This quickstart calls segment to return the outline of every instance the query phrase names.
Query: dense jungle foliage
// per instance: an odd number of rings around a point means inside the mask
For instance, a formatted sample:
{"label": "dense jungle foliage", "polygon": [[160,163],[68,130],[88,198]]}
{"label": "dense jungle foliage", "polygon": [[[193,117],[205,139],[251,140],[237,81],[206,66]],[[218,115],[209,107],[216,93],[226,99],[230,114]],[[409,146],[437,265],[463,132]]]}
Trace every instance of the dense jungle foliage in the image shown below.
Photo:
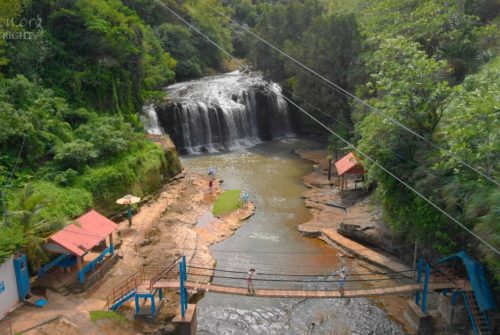
{"label": "dense jungle foliage", "polygon": [[[169,166],[158,149],[143,138],[139,116],[143,103],[163,98],[161,87],[172,81],[188,79],[227,70],[228,57],[166,10],[167,5],[221,46],[283,86],[284,92],[301,106],[464,224],[498,249],[500,245],[500,192],[498,187],[438,149],[390,121],[396,121],[462,159],[494,180],[500,180],[500,68],[499,47],[500,3],[496,0],[302,0],[298,1],[260,0],[121,0],[33,1],[7,0],[0,5],[0,70],[2,77],[0,81],[0,180],[10,212],[8,223],[1,228],[0,253],[6,254],[20,245],[32,245],[40,237],[91,206],[108,207],[116,195],[132,190],[144,194],[151,190],[135,188],[143,178],[162,174]],[[393,178],[366,159],[370,182],[376,186],[376,197],[393,229],[409,243],[418,243],[437,254],[448,254],[465,248],[488,265],[489,272],[500,282],[500,258]],[[376,109],[371,109],[351,99],[232,24],[212,8],[233,18],[337,85],[363,99]],[[320,133],[322,129],[296,110],[295,122],[298,133]],[[345,144],[332,136],[329,145],[335,156],[347,151]],[[32,32],[29,39],[12,38],[12,33]],[[30,230],[32,238],[19,234]]]}
{"label": "dense jungle foliage", "polygon": [[[32,1],[6,0],[0,4],[0,180],[3,219],[0,228],[0,260],[20,248],[25,249],[31,260],[47,258],[40,246],[48,235],[92,207],[109,214],[119,210],[114,200],[128,193],[143,196],[159,188],[161,179],[180,171],[177,156],[168,154],[144,137],[140,113],[144,104],[164,97],[162,89],[168,82],[225,70],[220,51],[208,48],[206,40],[195,35],[178,20],[170,15],[159,1],[83,0],[54,1],[48,0]],[[197,1],[176,2],[171,1],[170,5],[185,16],[193,17],[193,22],[221,44],[231,48],[230,32],[222,27],[222,20],[202,12]]]}
{"label": "dense jungle foliage", "polygon": [[[416,0],[402,1],[394,0],[276,1],[271,8],[241,0],[232,5],[239,21],[244,22],[264,38],[334,83],[368,102],[374,109],[369,108],[339,93],[338,89],[320,80],[261,42],[251,39],[245,51],[252,64],[283,85],[285,92],[306,110],[330,126],[334,131],[350,140],[361,150],[446,211],[496,248],[500,248],[500,190],[497,185],[476,173],[445,153],[397,125],[392,120],[413,130],[422,137],[439,145],[497,182],[500,178],[500,66],[499,47],[500,3],[495,0],[424,1]],[[385,217],[395,231],[409,243],[417,242],[438,256],[465,249],[487,263],[490,272],[500,283],[500,257],[399,182],[365,158],[370,183],[376,184],[376,198],[383,206]],[[334,155],[350,150],[344,143],[331,135],[330,147]],[[300,116],[298,131],[309,132],[318,129],[306,116]],[[234,38],[239,46],[242,38],[238,31]]]}

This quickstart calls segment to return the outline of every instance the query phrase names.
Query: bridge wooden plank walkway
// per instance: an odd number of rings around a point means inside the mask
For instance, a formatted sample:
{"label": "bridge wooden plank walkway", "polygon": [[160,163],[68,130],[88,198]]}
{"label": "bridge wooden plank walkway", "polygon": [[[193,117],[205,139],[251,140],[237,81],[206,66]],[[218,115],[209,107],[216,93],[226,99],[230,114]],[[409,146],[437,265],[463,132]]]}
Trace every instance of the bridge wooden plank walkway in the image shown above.
{"label": "bridge wooden plank walkway", "polygon": [[[405,285],[399,285],[391,287],[366,289],[345,290],[343,297],[338,290],[292,290],[270,289],[256,289],[252,296],[260,297],[279,298],[347,298],[366,297],[388,295],[395,295],[413,293],[424,288],[422,284],[409,284]],[[250,296],[246,288],[238,287],[233,287],[215,284],[205,283],[199,283],[187,281],[184,286],[189,290],[225,294]],[[158,288],[171,289],[175,290],[179,289],[179,282],[171,281],[161,280],[154,283],[153,287]],[[435,282],[429,284],[429,290],[441,290],[456,287],[456,284],[452,282]]]}

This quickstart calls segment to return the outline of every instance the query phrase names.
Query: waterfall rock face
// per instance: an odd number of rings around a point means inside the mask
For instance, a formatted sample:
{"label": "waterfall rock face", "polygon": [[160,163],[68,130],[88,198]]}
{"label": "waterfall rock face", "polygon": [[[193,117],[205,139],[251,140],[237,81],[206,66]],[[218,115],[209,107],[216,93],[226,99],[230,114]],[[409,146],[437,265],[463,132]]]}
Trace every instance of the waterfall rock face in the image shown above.
{"label": "waterfall rock face", "polygon": [[250,146],[265,140],[285,137],[291,134],[287,102],[283,99],[280,86],[266,81],[258,74],[241,74],[237,72],[180,83],[167,87],[168,101],[162,105],[156,108],[160,124],[171,137],[180,151],[186,153],[228,151]]}
{"label": "waterfall rock face", "polygon": [[150,104],[149,105],[145,105],[143,108],[143,115],[141,115],[141,118],[144,124],[146,132],[149,134],[156,135],[163,135],[164,133],[163,129],[159,126],[159,123],[157,114],[154,105]]}

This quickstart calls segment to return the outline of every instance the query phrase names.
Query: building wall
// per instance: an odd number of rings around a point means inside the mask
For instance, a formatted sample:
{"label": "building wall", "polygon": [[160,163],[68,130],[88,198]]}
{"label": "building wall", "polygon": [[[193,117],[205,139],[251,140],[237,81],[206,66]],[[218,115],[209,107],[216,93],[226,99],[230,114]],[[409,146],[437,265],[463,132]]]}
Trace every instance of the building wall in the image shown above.
{"label": "building wall", "polygon": [[17,284],[13,260],[13,255],[2,264],[0,264],[0,320],[4,318],[8,312],[9,312],[19,303],[19,298],[17,288]]}

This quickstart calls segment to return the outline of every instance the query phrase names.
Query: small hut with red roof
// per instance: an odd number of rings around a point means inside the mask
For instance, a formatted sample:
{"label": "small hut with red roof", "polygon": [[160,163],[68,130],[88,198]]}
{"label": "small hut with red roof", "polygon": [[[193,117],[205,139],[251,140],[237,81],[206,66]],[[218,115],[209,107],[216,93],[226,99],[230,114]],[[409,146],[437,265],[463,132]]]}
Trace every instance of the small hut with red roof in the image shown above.
{"label": "small hut with red roof", "polygon": [[[48,271],[52,267],[57,265],[61,267],[72,267],[76,262],[78,280],[80,284],[84,283],[87,275],[95,273],[103,264],[114,256],[114,248],[112,234],[118,227],[118,225],[93,209],[91,211],[78,218],[71,224],[50,236],[44,248],[50,252],[62,254],[57,258],[39,271],[39,276]],[[85,255],[88,259],[87,264],[85,261]]]}
{"label": "small hut with red roof", "polygon": [[350,152],[335,163],[336,168],[338,177],[338,186],[342,192],[347,186],[347,182],[345,178],[346,174],[351,174],[364,176],[365,171],[363,166],[360,160],[351,152]]}

